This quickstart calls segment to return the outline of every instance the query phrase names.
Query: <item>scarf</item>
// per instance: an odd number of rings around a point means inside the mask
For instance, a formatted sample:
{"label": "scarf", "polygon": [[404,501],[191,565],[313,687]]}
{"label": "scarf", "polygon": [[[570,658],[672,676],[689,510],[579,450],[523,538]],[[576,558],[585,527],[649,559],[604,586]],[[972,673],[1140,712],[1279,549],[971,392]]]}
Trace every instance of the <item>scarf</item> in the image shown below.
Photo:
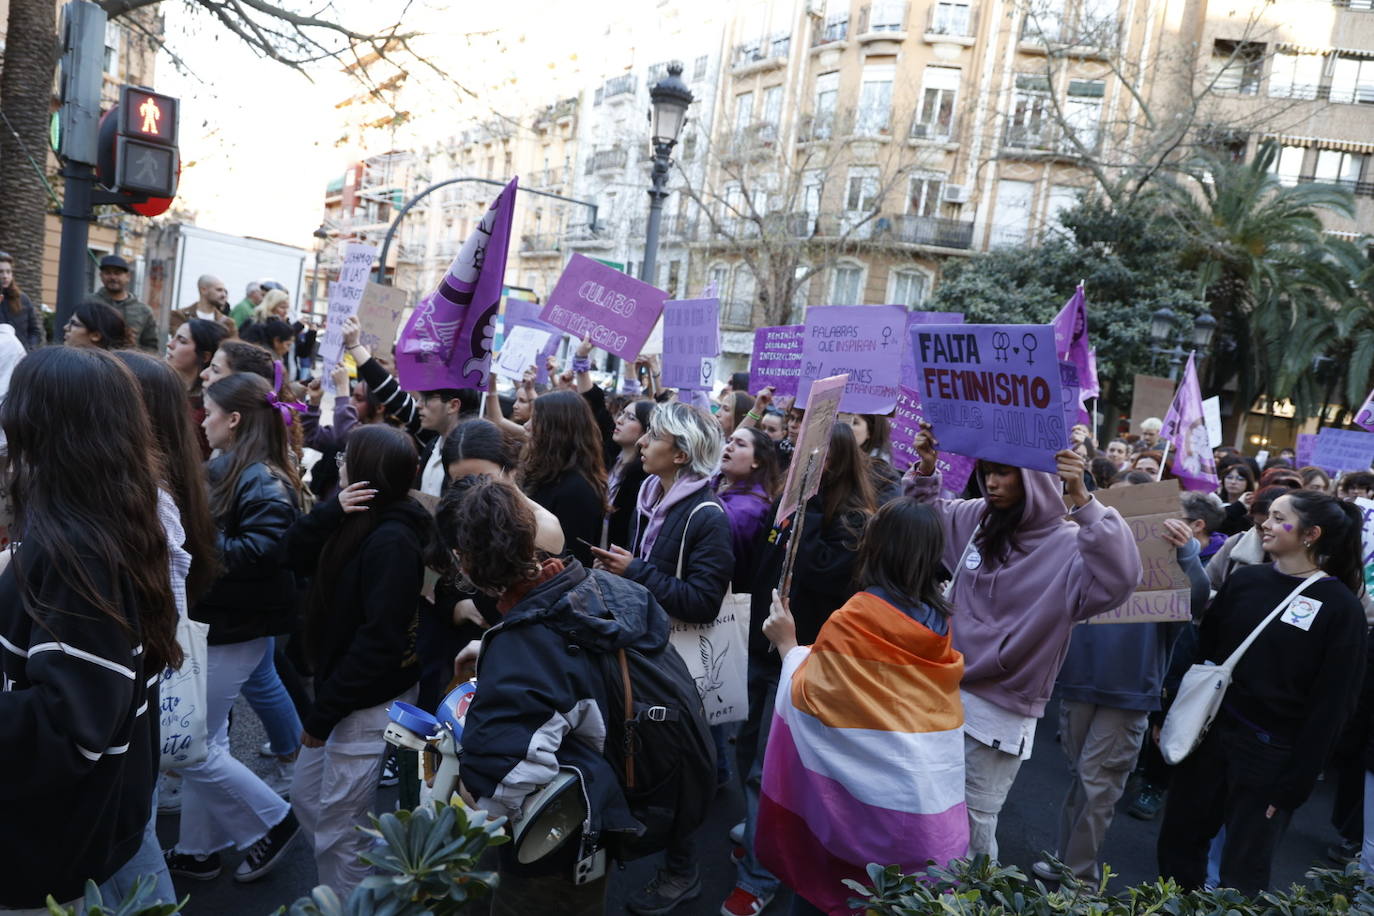
{"label": "scarf", "polygon": [[636,555],[639,559],[648,560],[669,509],[709,485],[707,478],[685,472],[680,472],[672,485],[664,494],[661,480],[656,476],[649,476],[639,491],[636,508],[640,514],[648,517]]}

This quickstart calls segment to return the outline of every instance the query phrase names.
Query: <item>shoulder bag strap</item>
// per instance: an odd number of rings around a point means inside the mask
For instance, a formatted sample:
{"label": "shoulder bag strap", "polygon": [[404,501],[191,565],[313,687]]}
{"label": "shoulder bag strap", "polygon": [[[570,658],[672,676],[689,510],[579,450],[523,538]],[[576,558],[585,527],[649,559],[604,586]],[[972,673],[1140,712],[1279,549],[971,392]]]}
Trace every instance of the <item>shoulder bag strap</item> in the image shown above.
{"label": "shoulder bag strap", "polygon": [[617,651],[619,669],[623,686],[623,694],[625,729],[623,740],[624,768],[626,788],[631,790],[635,789],[634,759],[635,743],[633,729],[635,714],[633,708],[633,693],[625,649],[620,647]]}
{"label": "shoulder bag strap", "polygon": [[1295,598],[1309,586],[1327,575],[1324,571],[1319,570],[1310,575],[1301,583],[1262,621],[1222,664],[1225,669],[1233,670],[1243,655],[1266,627],[1286,610]]}
{"label": "shoulder bag strap", "polygon": [[957,580],[965,566],[965,561],[974,547],[976,536],[979,528],[976,525],[973,532],[970,536],[961,554],[956,566],[952,573],[951,577],[944,590],[943,594],[946,599],[951,598],[954,587]]}
{"label": "shoulder bag strap", "polygon": [[720,508],[717,503],[708,499],[696,505],[689,514],[685,522],[680,542],[679,553],[676,570],[676,578],[681,579],[682,577],[688,529],[691,520],[697,512],[704,508],[713,506]]}

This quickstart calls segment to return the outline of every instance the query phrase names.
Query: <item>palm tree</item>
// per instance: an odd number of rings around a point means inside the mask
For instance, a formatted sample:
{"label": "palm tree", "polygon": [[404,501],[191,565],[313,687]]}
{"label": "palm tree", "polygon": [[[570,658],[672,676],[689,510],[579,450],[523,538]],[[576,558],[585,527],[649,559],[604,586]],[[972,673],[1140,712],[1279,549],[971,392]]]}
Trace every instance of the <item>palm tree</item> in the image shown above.
{"label": "palm tree", "polygon": [[1197,161],[1185,172],[1192,181],[1168,183],[1174,216],[1190,243],[1183,256],[1183,265],[1196,271],[1201,294],[1218,324],[1218,343],[1207,368],[1207,384],[1214,391],[1233,381],[1238,404],[1247,407],[1261,394],[1274,394],[1289,342],[1313,307],[1333,308],[1349,296],[1349,275],[1329,253],[1320,218],[1324,212],[1353,216],[1353,197],[1347,190],[1324,184],[1283,185],[1272,172],[1278,148],[1271,140],[1261,145],[1252,161],[1239,162],[1207,156]]}

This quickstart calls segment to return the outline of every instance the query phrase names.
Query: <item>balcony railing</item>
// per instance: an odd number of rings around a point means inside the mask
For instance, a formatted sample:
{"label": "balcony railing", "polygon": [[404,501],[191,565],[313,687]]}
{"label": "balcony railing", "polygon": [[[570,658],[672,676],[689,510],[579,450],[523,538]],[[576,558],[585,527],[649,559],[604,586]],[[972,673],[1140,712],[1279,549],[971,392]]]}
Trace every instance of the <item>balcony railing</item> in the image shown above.
{"label": "balcony railing", "polygon": [[1067,131],[1051,121],[1045,120],[1028,123],[1021,123],[1009,118],[1006,125],[1003,144],[1007,148],[1078,156],[1080,143],[1083,150],[1090,153],[1097,151],[1101,143],[1101,134],[1097,130],[1085,131],[1078,137],[1079,145],[1075,143]]}
{"label": "balcony railing", "polygon": [[957,118],[951,117],[946,123],[937,118],[933,118],[925,120],[913,120],[908,136],[913,140],[917,140],[937,142],[948,142],[956,135],[957,127]]}
{"label": "balcony railing", "polygon": [[930,6],[926,34],[955,37],[973,37],[976,33],[976,14],[969,5],[938,2]]}
{"label": "balcony railing", "polygon": [[524,254],[549,253],[556,253],[561,250],[559,234],[545,233],[538,234],[525,234],[521,236],[520,252]]}
{"label": "balcony railing", "polygon": [[825,20],[824,24],[814,30],[812,36],[812,47],[845,40],[848,36],[849,24],[849,17],[847,13],[843,13],[830,16]]}
{"label": "balcony railing", "polygon": [[1374,181],[1360,181],[1352,179],[1339,179],[1319,178],[1313,175],[1301,175],[1296,178],[1296,182],[1290,180],[1284,180],[1284,184],[1322,184],[1339,187],[1347,190],[1357,197],[1374,198]]}
{"label": "balcony railing", "polygon": [[895,241],[910,244],[965,250],[972,248],[974,227],[974,222],[937,217],[903,214],[891,218],[887,232]]}
{"label": "balcony railing", "polygon": [[564,183],[564,169],[559,167],[540,170],[534,173],[532,179],[532,184],[536,187],[542,188],[555,187]]}
{"label": "balcony railing", "polygon": [[586,171],[588,175],[604,170],[623,168],[628,164],[628,150],[624,148],[613,148],[609,149],[596,151],[588,158]]}
{"label": "balcony railing", "polygon": [[605,102],[617,97],[635,93],[637,86],[636,74],[627,73],[620,76],[608,79],[601,88],[601,97]]}
{"label": "balcony railing", "polygon": [[902,0],[876,0],[873,3],[863,6],[860,11],[858,32],[860,35],[887,32],[904,32],[908,4]]}
{"label": "balcony railing", "polygon": [[1374,11],[1374,0],[1332,0],[1332,5],[1337,7],[1346,8],[1357,11]]}
{"label": "balcony railing", "polygon": [[755,64],[775,59],[784,59],[790,54],[790,33],[780,33],[761,39],[737,44],[733,50],[731,59],[733,68],[749,67]]}

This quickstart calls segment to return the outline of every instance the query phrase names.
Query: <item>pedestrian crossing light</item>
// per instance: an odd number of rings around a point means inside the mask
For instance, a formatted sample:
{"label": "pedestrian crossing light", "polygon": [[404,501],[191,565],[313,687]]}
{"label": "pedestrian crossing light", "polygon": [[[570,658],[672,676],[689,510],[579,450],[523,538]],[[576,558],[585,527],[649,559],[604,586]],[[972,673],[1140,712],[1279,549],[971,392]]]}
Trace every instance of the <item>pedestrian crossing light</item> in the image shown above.
{"label": "pedestrian crossing light", "polygon": [[132,194],[142,194],[157,198],[172,198],[176,194],[179,166],[177,142],[178,126],[178,100],[145,88],[125,85],[121,87],[119,105],[115,118],[113,189]]}

